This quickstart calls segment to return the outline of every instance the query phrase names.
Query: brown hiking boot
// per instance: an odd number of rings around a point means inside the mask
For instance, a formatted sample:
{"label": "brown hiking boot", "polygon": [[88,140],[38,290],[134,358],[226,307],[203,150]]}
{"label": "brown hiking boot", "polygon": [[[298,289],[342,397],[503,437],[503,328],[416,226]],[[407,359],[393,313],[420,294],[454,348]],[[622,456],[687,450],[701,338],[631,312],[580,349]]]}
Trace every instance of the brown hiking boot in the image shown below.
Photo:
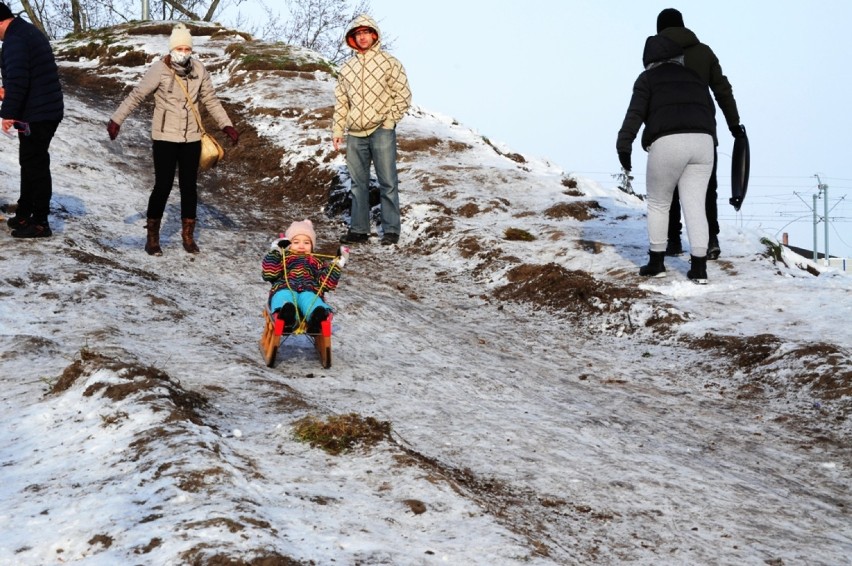
{"label": "brown hiking boot", "polygon": [[150,255],[161,256],[162,252],[159,241],[159,234],[161,222],[161,219],[148,218],[146,224],[147,235],[145,247],[145,251]]}
{"label": "brown hiking boot", "polygon": [[194,230],[196,223],[196,219],[183,218],[182,221],[182,230],[181,234],[184,248],[186,252],[195,254],[201,252],[194,240]]}

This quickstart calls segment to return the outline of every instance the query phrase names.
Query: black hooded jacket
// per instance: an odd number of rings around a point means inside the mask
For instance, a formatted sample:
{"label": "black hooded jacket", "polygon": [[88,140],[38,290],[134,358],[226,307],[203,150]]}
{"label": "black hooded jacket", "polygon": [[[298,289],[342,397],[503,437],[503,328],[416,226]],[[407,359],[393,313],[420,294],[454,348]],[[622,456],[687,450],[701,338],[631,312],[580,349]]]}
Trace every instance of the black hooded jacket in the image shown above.
{"label": "black hooded jacket", "polygon": [[28,122],[54,121],[58,122],[62,120],[64,113],[63,95],[56,63],[49,41],[35,26],[16,16],[7,27],[0,57],[0,70],[5,90],[5,96],[0,107],[0,117]]}
{"label": "black hooded jacket", "polygon": [[659,35],[650,37],[646,40],[643,61],[647,69],[639,75],[634,85],[632,97],[617,139],[617,152],[629,154],[640,127],[645,125],[641,141],[643,149],[647,150],[654,141],[666,135],[685,133],[704,133],[712,135],[716,144],[715,108],[708,87],[695,72],[683,66],[677,59],[684,54],[682,48],[671,39]]}

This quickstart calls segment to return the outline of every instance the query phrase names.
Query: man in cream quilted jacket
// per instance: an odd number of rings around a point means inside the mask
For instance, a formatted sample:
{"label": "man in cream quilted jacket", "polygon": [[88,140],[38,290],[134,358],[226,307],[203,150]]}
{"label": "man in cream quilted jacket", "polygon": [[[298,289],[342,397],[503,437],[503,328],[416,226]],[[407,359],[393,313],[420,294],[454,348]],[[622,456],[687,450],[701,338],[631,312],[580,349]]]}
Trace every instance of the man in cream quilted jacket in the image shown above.
{"label": "man in cream quilted jacket", "polygon": [[341,243],[359,243],[368,241],[370,236],[369,210],[369,187],[371,162],[375,169],[380,189],[382,245],[395,245],[399,240],[401,228],[396,161],[396,125],[406,113],[411,103],[411,93],[404,68],[399,61],[381,48],[379,29],[375,21],[367,15],[359,15],[348,27],[345,40],[356,53],[341,68],[335,92],[335,102],[332,137],[335,150],[339,150],[346,134],[346,159],[351,181],[351,220],[349,230],[341,238]]}

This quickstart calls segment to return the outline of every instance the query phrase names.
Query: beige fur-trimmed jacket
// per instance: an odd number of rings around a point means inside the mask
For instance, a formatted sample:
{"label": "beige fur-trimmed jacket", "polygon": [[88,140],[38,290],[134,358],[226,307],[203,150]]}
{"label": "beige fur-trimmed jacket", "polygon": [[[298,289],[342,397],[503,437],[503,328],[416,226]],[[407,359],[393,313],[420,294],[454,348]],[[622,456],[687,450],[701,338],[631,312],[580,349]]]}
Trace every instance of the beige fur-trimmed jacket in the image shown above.
{"label": "beige fur-trimmed jacket", "polygon": [[200,62],[192,58],[192,71],[184,78],[178,76],[171,70],[167,57],[154,62],[136,87],[131,91],[112,116],[112,120],[120,125],[147,96],[154,92],[155,102],[151,134],[153,140],[183,143],[199,141],[201,137],[201,131],[183,90],[176,81],[182,80],[199,113],[202,105],[221,129],[232,124],[216,95],[209,73]]}
{"label": "beige fur-trimmed jacket", "polygon": [[[372,47],[365,52],[356,52],[354,56],[345,62],[340,71],[335,91],[335,104],[332,131],[332,138],[341,138],[346,134],[365,138],[381,127],[392,130],[410,108],[412,96],[404,68],[398,60],[381,48],[380,37]],[[367,16],[360,16],[351,23],[347,34],[358,27],[369,27],[379,32],[376,22]]]}

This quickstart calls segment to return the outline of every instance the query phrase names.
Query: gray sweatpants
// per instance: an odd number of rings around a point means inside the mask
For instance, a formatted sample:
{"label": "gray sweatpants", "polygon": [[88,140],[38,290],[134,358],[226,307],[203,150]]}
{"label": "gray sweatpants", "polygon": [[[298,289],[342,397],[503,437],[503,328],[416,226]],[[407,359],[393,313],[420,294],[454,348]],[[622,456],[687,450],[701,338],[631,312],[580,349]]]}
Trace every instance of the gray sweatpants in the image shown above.
{"label": "gray sweatpants", "polygon": [[647,162],[648,233],[651,251],[662,252],[666,251],[669,211],[675,186],[679,187],[680,196],[691,254],[697,257],[706,256],[709,236],[708,223],[705,210],[705,197],[708,183],[713,167],[713,138],[710,134],[689,133],[668,135],[658,139],[650,146]]}

